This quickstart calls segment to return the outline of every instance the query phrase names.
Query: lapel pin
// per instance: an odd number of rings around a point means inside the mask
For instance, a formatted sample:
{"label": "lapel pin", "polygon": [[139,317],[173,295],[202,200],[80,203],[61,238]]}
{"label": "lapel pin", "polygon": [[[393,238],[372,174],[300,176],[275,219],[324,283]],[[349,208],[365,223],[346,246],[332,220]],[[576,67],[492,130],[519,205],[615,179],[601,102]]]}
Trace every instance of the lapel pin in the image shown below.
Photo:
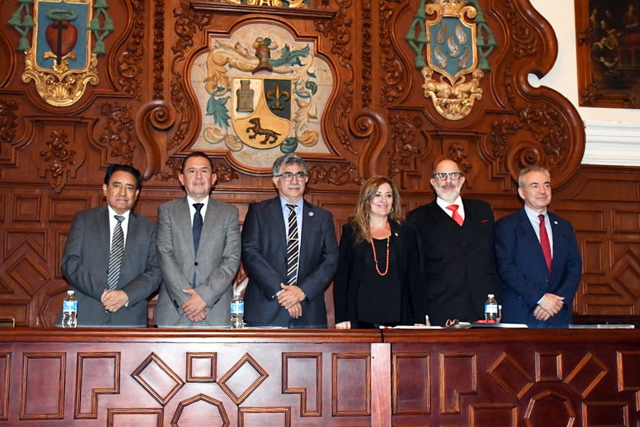
{"label": "lapel pin", "polygon": [[313,211],[309,211],[311,212],[308,212],[308,216],[311,217],[313,217],[315,215]]}
{"label": "lapel pin", "polygon": [[558,222],[554,220],[554,222],[553,220],[554,225],[558,225]]}
{"label": "lapel pin", "polygon": [[393,234],[397,237],[398,237],[398,233],[396,232]]}

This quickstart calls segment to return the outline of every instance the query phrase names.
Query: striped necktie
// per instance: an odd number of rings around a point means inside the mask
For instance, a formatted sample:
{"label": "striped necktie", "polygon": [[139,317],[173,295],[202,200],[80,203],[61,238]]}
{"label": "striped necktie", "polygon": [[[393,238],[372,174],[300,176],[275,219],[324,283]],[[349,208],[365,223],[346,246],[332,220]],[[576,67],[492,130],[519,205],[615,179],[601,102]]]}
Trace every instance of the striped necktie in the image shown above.
{"label": "striped necktie", "polygon": [[286,285],[293,285],[297,283],[299,255],[299,237],[297,216],[295,210],[296,206],[291,204],[285,205],[289,208],[288,225],[287,250],[287,272]]}
{"label": "striped necktie", "polygon": [[119,215],[115,215],[114,218],[118,221],[113,232],[111,248],[109,259],[108,276],[107,278],[108,290],[115,290],[119,279],[124,250],[124,235],[122,227],[122,223],[126,217]]}

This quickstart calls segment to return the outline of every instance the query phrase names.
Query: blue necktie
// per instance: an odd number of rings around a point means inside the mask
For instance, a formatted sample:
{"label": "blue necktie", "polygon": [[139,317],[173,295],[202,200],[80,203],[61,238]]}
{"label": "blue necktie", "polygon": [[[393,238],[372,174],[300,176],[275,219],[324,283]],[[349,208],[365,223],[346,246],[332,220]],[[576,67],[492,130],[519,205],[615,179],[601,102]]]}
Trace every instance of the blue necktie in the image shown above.
{"label": "blue necktie", "polygon": [[[203,218],[200,212],[204,204],[202,203],[194,203],[193,205],[196,210],[194,214],[192,229],[194,246],[194,254],[197,255],[201,233],[203,225]],[[196,274],[194,270],[192,286],[195,288],[197,284],[196,279]]]}

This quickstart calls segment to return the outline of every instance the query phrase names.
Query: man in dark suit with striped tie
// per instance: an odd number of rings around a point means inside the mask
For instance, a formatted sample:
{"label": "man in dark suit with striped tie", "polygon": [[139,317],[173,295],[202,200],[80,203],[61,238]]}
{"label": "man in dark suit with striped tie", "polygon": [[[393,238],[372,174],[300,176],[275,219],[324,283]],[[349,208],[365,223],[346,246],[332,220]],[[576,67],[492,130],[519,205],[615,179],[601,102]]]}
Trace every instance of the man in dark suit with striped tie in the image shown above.
{"label": "man in dark suit with striped tie", "polygon": [[242,235],[242,260],[249,279],[245,295],[245,320],[249,326],[278,326],[296,328],[327,328],[327,320],[324,293],[334,274],[337,264],[338,250],[333,221],[331,213],[307,202],[303,197],[308,177],[307,166],[303,159],[293,154],[287,154],[276,160],[273,167],[273,180],[278,192],[278,197],[250,205],[244,223]]}
{"label": "man in dark suit with striped tie", "polygon": [[103,191],[108,206],[81,211],[76,214],[67,238],[60,269],[78,299],[78,326],[147,327],[147,299],[159,286],[161,275],[155,242],[156,228],[153,222],[130,211],[137,199],[141,186],[141,174],[132,166],[115,164],[108,167],[104,180]]}

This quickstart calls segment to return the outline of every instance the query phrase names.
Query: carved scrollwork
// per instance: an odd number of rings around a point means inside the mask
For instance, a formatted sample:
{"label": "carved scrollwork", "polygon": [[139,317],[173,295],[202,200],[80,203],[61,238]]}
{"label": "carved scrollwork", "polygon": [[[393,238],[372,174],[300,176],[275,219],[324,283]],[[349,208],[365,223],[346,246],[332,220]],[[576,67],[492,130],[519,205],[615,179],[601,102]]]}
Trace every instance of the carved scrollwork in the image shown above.
{"label": "carved scrollwork", "polygon": [[50,136],[50,140],[46,142],[48,149],[39,152],[40,174],[42,177],[47,176],[50,184],[56,193],[60,193],[68,181],[69,174],[74,175],[84,160],[84,153],[80,153],[69,147],[70,143],[68,133],[63,129],[56,129],[51,132]]}
{"label": "carved scrollwork", "polygon": [[407,114],[401,113],[394,113],[389,116],[389,121],[391,125],[391,138],[393,145],[391,149],[388,153],[389,161],[388,173],[389,177],[393,177],[400,173],[408,170],[417,171],[417,159],[426,154],[428,148],[425,139],[421,133],[423,125],[423,120],[419,117],[412,117]]}
{"label": "carved scrollwork", "polygon": [[348,76],[344,81],[343,86],[340,92],[340,99],[333,125],[339,141],[345,149],[355,155],[359,154],[358,150],[352,145],[349,135],[349,128],[348,121],[352,113],[354,102],[353,98],[354,92],[354,69],[352,63],[352,55],[349,49],[351,41],[351,36],[350,29],[352,25],[352,21],[348,14],[348,10],[352,5],[352,0],[337,0],[336,3],[339,9],[334,18],[329,21],[315,21],[316,30],[331,40],[333,45],[332,53],[338,57],[340,65],[347,70]]}
{"label": "carved scrollwork", "polygon": [[102,134],[99,139],[102,144],[109,149],[109,157],[118,158],[118,162],[123,164],[132,165],[135,148],[134,139],[135,141],[134,122],[131,112],[132,108],[130,104],[122,104],[117,102],[113,104],[109,103],[102,104],[99,108],[101,115],[107,118],[108,123],[103,130]]}
{"label": "carved scrollwork", "polygon": [[350,183],[352,183],[360,185],[365,181],[364,178],[353,175],[356,171],[356,165],[350,164],[341,166],[331,166],[327,168],[317,165],[312,166],[309,170],[309,181],[311,184],[326,183],[336,185],[344,185]]}
{"label": "carved scrollwork", "polygon": [[185,61],[187,49],[192,48],[194,36],[198,31],[202,31],[213,19],[213,15],[195,11],[187,0],[180,0],[180,7],[174,10],[175,21],[174,30],[178,38],[175,44],[172,48],[173,58],[171,65],[171,79],[170,83],[172,103],[180,119],[175,132],[168,145],[169,150],[183,143],[194,122],[197,109],[188,95],[188,91],[185,85],[184,68],[179,65]]}
{"label": "carved scrollwork", "polygon": [[145,30],[144,15],[144,3],[139,0],[131,0],[131,5],[133,9],[133,22],[131,36],[125,50],[121,55],[118,61],[118,71],[121,77],[117,81],[122,87],[123,91],[137,100],[141,100],[142,90],[142,70],[140,64],[144,56],[143,45]]}
{"label": "carved scrollwork", "polygon": [[371,79],[372,75],[372,55],[373,49],[371,41],[372,32],[371,1],[369,0],[363,0],[361,5],[362,23],[362,56],[362,69],[361,73],[362,77],[362,90],[361,95],[363,107],[368,108],[371,106],[372,98],[372,83]]}
{"label": "carved scrollwork", "polygon": [[391,7],[392,2],[380,2],[380,42],[382,53],[382,58],[381,65],[384,71],[382,93],[382,105],[385,106],[392,103],[398,99],[407,89],[406,83],[407,79],[406,72],[407,68],[398,57],[392,42],[393,38],[393,21],[395,17],[394,11]]}
{"label": "carved scrollwork", "polygon": [[235,179],[237,180],[239,177],[237,173],[227,165],[221,163],[217,163],[214,167],[217,178],[217,182],[228,182]]}
{"label": "carved scrollwork", "polygon": [[16,112],[18,109],[17,101],[0,99],[0,143],[10,143],[14,141],[16,133],[17,123],[17,117]]}
{"label": "carved scrollwork", "polygon": [[163,61],[165,45],[164,41],[165,19],[164,15],[165,11],[165,4],[164,0],[156,0],[154,3],[154,21],[153,66],[153,75],[154,79],[153,86],[153,95],[154,99],[163,99],[164,85],[164,59]]}
{"label": "carved scrollwork", "polygon": [[[558,110],[542,103],[541,105],[527,105],[517,112],[517,120],[497,120],[492,123],[490,136],[491,146],[491,157],[498,160],[506,166],[508,171],[512,177],[517,177],[521,169],[533,165],[543,165],[552,172],[569,161],[569,135],[565,123],[561,118]],[[518,134],[522,135],[518,138],[513,138]]]}

